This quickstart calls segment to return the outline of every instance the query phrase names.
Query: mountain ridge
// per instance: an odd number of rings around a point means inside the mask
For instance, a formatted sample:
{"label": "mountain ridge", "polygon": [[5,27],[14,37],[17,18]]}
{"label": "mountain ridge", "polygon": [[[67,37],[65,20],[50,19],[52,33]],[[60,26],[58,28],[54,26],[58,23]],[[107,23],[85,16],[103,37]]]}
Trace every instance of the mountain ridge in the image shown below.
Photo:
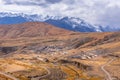
{"label": "mountain ridge", "polygon": [[25,23],[20,24],[6,25],[0,25],[0,37],[3,38],[12,38],[27,37],[35,37],[40,36],[38,37],[42,36],[40,37],[48,36],[52,36],[66,34],[68,34],[72,31],[65,30],[61,28],[56,27],[50,24],[42,22],[27,22]]}
{"label": "mountain ridge", "polygon": [[59,16],[52,16],[46,15],[46,16],[34,14],[32,15],[25,14],[9,13],[0,13],[0,24],[15,24],[27,22],[45,22],[53,25],[57,27],[63,28],[69,30],[79,32],[110,32],[119,31],[120,29],[120,28],[116,28],[116,29],[109,26],[104,27],[100,25],[93,25],[89,23],[82,19],[74,17],[70,17],[66,16],[65,17]]}

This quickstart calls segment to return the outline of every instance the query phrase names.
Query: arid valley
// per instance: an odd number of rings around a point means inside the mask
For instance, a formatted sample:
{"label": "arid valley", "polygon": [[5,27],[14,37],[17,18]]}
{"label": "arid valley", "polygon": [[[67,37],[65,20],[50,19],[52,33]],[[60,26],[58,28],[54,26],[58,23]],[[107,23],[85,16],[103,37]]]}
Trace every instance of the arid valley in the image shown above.
{"label": "arid valley", "polygon": [[0,80],[120,80],[120,32],[105,32],[101,33],[99,32],[87,33],[75,32],[58,28],[46,23],[34,22],[28,22],[28,23],[9,25],[1,25],[0,28]]}

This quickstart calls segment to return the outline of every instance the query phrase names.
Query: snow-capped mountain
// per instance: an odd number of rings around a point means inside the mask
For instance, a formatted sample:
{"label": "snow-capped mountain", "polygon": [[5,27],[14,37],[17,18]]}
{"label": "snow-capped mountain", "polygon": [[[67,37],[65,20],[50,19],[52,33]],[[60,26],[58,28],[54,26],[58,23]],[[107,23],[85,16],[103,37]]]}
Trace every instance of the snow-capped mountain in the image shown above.
{"label": "snow-capped mountain", "polygon": [[69,30],[81,32],[96,32],[95,27],[81,19],[72,17],[64,17],[62,18],[57,20],[51,19],[46,20],[45,22],[49,23],[50,24],[54,25],[58,27],[64,28]]}
{"label": "snow-capped mountain", "polygon": [[96,27],[96,25],[92,25],[89,23],[79,18],[72,17],[68,17],[54,16],[44,15],[46,16],[40,15],[34,15],[36,14],[32,15],[23,14],[21,13],[22,14],[18,13],[20,14],[12,13],[0,13],[0,24],[16,24],[26,22],[37,22],[35,21],[40,22],[46,22],[53,25],[57,27],[63,28],[69,30],[80,32],[103,32],[112,31],[116,31],[120,30],[120,29],[115,29],[108,26],[106,27],[101,26],[97,25]]}

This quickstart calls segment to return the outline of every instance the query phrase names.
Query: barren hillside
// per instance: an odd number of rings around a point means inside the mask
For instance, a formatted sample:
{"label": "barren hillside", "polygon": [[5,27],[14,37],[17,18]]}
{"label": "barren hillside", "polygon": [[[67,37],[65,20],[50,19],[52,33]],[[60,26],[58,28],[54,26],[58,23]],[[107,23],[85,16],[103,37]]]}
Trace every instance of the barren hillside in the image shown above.
{"label": "barren hillside", "polygon": [[83,33],[73,32],[59,28],[53,26],[45,23],[31,22],[27,23],[11,25],[1,25],[0,28],[0,57],[1,55],[0,62],[0,79],[4,79],[8,78],[11,80],[11,79],[30,80],[83,80],[105,80],[110,78],[111,79],[112,78],[116,80],[120,80],[120,73],[119,75],[120,69],[119,70],[120,64],[120,32],[116,32],[96,33]]}
{"label": "barren hillside", "polygon": [[39,36],[39,37],[43,36],[47,36],[58,35],[69,33],[69,31],[59,28],[56,27],[52,25],[46,23],[38,22],[29,22],[27,23],[20,24],[6,25],[0,25],[0,37],[3,38],[11,38],[26,37],[35,37]]}

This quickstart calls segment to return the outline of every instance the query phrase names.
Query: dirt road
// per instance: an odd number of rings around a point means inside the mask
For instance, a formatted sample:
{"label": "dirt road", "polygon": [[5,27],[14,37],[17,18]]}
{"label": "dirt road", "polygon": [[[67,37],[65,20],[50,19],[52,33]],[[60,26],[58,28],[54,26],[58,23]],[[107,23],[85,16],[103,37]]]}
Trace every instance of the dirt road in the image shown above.
{"label": "dirt road", "polygon": [[106,66],[113,62],[115,58],[112,59],[102,66],[101,65],[101,70],[105,73],[106,77],[107,80],[112,80],[112,78],[110,74],[105,68]]}

